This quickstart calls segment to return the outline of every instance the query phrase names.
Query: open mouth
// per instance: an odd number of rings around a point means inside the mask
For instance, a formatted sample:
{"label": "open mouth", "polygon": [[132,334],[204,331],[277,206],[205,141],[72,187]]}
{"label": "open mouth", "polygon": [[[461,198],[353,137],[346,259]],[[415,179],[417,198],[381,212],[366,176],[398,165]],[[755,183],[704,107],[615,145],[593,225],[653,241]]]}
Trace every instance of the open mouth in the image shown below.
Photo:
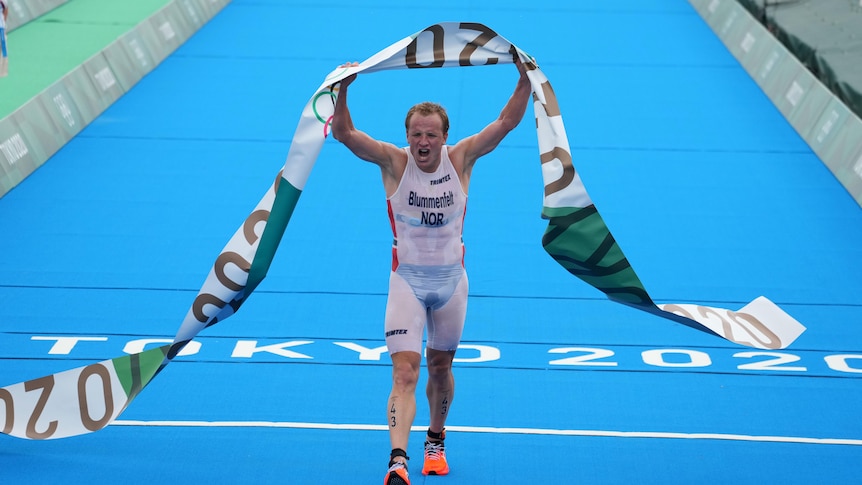
{"label": "open mouth", "polygon": [[430,152],[430,150],[428,149],[420,149],[419,148],[418,153],[420,156],[428,156]]}

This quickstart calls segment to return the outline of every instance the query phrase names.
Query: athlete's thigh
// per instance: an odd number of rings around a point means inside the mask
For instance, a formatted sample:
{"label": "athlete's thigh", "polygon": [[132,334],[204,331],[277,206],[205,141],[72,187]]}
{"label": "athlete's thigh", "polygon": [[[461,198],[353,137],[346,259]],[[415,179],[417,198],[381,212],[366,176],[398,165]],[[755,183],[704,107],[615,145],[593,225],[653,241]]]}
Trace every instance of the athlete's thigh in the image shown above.
{"label": "athlete's thigh", "polygon": [[423,333],[427,318],[425,306],[417,299],[412,289],[403,277],[396,272],[392,272],[390,276],[389,292],[387,301],[384,324],[386,344],[390,355],[402,351],[411,351],[421,354]]}
{"label": "athlete's thigh", "polygon": [[427,326],[428,337],[427,347],[435,350],[448,351],[456,351],[463,332],[466,316],[469,285],[466,271],[462,275],[447,303],[440,308],[430,311]]}

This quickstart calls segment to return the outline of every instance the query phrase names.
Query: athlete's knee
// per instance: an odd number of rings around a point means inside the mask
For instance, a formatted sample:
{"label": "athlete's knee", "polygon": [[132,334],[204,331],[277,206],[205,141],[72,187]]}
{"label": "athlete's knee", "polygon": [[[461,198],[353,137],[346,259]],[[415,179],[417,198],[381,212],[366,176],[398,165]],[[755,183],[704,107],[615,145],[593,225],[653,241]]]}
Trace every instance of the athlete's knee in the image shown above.
{"label": "athlete's knee", "polygon": [[427,349],[426,354],[426,367],[427,365],[429,379],[436,381],[449,379],[451,375],[452,364],[454,357],[454,352],[440,351],[431,349]]}
{"label": "athlete's knee", "polygon": [[411,352],[399,352],[392,355],[393,373],[393,385],[400,388],[407,389],[415,388],[419,377],[419,369],[421,358],[418,354]]}

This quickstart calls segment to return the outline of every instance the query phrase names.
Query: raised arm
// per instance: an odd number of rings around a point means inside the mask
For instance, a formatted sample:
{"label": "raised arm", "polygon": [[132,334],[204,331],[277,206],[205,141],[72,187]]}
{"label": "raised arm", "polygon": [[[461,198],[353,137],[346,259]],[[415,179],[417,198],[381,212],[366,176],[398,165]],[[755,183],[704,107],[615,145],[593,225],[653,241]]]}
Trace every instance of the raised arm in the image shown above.
{"label": "raised arm", "polygon": [[391,165],[393,157],[400,150],[392,144],[379,141],[373,138],[364,132],[356,129],[353,123],[348,105],[348,87],[356,78],[355,74],[342,80],[335,108],[331,128],[333,137],[344,145],[359,158],[379,165],[384,169]]}
{"label": "raised arm", "polygon": [[519,78],[514,92],[502,110],[498,118],[476,134],[466,138],[457,143],[450,154],[462,159],[464,164],[462,170],[465,174],[469,175],[473,165],[478,158],[494,150],[507,134],[519,124],[525,114],[526,108],[531,98],[531,86],[526,73],[526,68],[516,56],[515,63],[519,73]]}

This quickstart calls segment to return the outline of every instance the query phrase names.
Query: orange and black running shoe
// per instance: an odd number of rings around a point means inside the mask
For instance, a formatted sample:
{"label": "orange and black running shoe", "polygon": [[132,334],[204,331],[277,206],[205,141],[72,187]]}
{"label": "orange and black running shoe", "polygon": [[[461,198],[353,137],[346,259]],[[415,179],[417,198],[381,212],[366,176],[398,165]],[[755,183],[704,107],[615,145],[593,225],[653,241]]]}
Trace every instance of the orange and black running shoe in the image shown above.
{"label": "orange and black running shoe", "polygon": [[424,463],[422,471],[423,475],[445,475],[449,473],[449,467],[446,459],[445,450],[443,441],[436,441],[426,440],[424,450]]}
{"label": "orange and black running shoe", "polygon": [[388,470],[384,481],[384,485],[411,485],[408,476],[408,472],[406,464],[401,462],[393,462]]}

